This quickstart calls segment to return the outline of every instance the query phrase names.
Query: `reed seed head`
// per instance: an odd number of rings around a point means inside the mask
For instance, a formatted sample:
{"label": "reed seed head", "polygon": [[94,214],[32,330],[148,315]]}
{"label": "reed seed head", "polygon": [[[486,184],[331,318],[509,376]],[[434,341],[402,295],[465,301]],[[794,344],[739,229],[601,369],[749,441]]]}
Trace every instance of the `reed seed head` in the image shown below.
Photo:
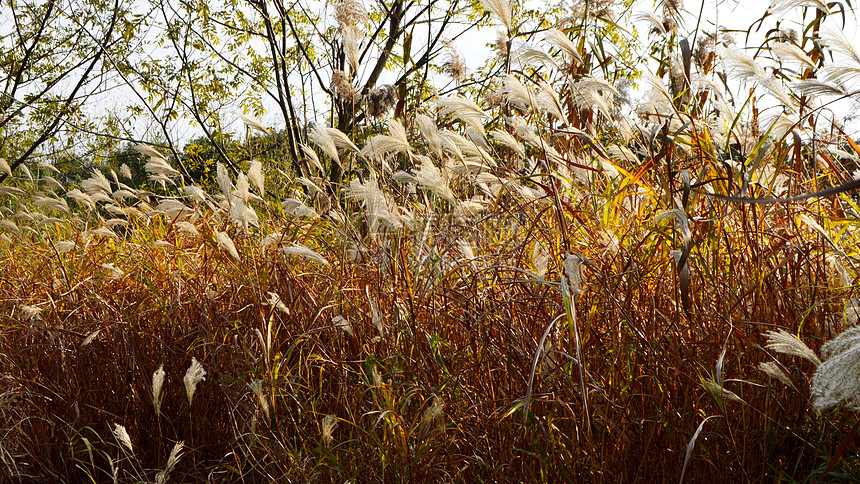
{"label": "reed seed head", "polygon": [[189,404],[189,407],[192,403],[194,394],[199,383],[205,380],[205,376],[207,373],[203,367],[202,364],[197,361],[196,358],[192,357],[191,363],[183,379]]}
{"label": "reed seed head", "polygon": [[163,368],[163,364],[160,364],[159,368],[153,373],[152,380],[151,396],[156,415],[161,415],[161,408],[163,397],[162,389],[166,374]]}
{"label": "reed seed head", "polygon": [[323,444],[328,447],[332,444],[333,440],[333,433],[338,423],[337,418],[331,415],[327,415],[322,419],[321,428],[321,432]]}
{"label": "reed seed head", "polygon": [[113,434],[116,439],[125,447],[132,453],[134,452],[131,440],[129,435],[125,427],[119,424],[114,424]]}

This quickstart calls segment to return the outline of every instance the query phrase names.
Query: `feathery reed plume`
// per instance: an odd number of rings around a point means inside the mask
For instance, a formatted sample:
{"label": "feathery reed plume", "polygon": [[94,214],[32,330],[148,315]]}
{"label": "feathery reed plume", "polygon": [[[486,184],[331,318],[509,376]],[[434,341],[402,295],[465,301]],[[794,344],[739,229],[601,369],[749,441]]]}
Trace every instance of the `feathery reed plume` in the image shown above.
{"label": "feathery reed plume", "polygon": [[822,347],[822,355],[825,359],[824,363],[820,364],[813,375],[810,391],[814,407],[821,412],[845,402],[847,408],[855,411],[860,410],[860,379],[856,377],[860,372],[860,327],[855,326],[845,331]]}
{"label": "feathery reed plume", "polygon": [[92,177],[81,182],[81,187],[86,193],[92,197],[95,193],[100,193],[107,196],[109,198],[112,194],[110,183],[102,172],[97,169],[92,169],[93,176]]}
{"label": "feathery reed plume", "polygon": [[97,338],[101,331],[101,329],[98,329],[90,334],[82,341],[81,346],[81,347],[85,347],[88,345]]}
{"label": "feathery reed plume", "polygon": [[13,221],[6,219],[0,219],[0,227],[2,227],[15,232],[18,233],[22,230],[17,226]]}
{"label": "feathery reed plume", "polygon": [[216,164],[216,181],[222,193],[227,200],[228,204],[232,204],[233,194],[233,185],[225,167],[220,162]]}
{"label": "feathery reed plume", "polygon": [[768,361],[770,362],[763,362],[759,364],[759,369],[770,377],[780,381],[790,387],[796,389],[793,383],[789,377],[776,362]]}
{"label": "feathery reed plume", "polygon": [[796,61],[805,67],[814,68],[815,66],[812,60],[801,48],[794,44],[789,42],[775,42],[771,44],[771,50],[776,57],[782,62]]}
{"label": "feathery reed plume", "polygon": [[6,159],[2,158],[0,158],[0,171],[4,172],[7,175],[11,178],[13,175],[11,168]]}
{"label": "feathery reed plume", "polygon": [[445,199],[453,204],[456,200],[448,185],[448,183],[443,177],[441,173],[430,158],[419,154],[417,157],[420,163],[420,167],[416,177],[421,187],[428,189]]}
{"label": "feathery reed plume", "polygon": [[241,119],[244,125],[249,128],[255,129],[265,134],[269,134],[269,131],[257,120],[247,115],[241,115]]}
{"label": "feathery reed plume", "polygon": [[261,407],[265,415],[267,420],[270,418],[270,409],[268,401],[264,393],[263,386],[263,380],[254,380],[248,385],[256,396]]}
{"label": "feathery reed plume", "polygon": [[161,415],[161,407],[163,399],[162,389],[166,374],[163,368],[163,362],[154,373],[152,377],[151,398],[156,415]]}
{"label": "feathery reed plume", "polygon": [[799,7],[804,7],[813,6],[819,9],[823,12],[828,12],[830,8],[825,1],[821,0],[772,0],[768,8],[767,13],[778,16],[787,11]]}
{"label": "feathery reed plume", "polygon": [[317,169],[318,172],[323,173],[324,170],[318,156],[314,150],[309,146],[303,143],[299,144],[299,145],[305,155],[305,159],[309,165]]}
{"label": "feathery reed plume", "polygon": [[667,31],[677,32],[682,22],[683,0],[660,0],[659,3],[662,7],[662,23]]}
{"label": "feathery reed plume", "polygon": [[549,29],[544,36],[546,42],[550,43],[559,48],[567,55],[580,62],[582,61],[575,44],[570,39],[567,34],[564,33],[557,29]]}
{"label": "feathery reed plume", "polygon": [[190,222],[186,221],[180,221],[175,224],[176,229],[181,233],[186,234],[190,236],[200,236],[199,232],[194,224]]}
{"label": "feathery reed plume", "polygon": [[361,182],[355,179],[351,180],[346,192],[348,197],[362,201],[365,206],[366,215],[368,222],[368,227],[371,235],[377,236],[382,222],[392,228],[401,228],[402,224],[387,200],[383,192],[379,188],[375,177],[371,177],[367,181]]}
{"label": "feathery reed plume", "polygon": [[519,158],[524,159],[526,155],[525,149],[522,144],[517,141],[515,137],[508,132],[496,129],[490,132],[489,137],[506,147],[512,150]]}
{"label": "feathery reed plume", "polygon": [[4,196],[8,196],[17,199],[18,196],[24,195],[24,190],[17,187],[9,186],[0,186],[0,195]]}
{"label": "feathery reed plume", "polygon": [[847,39],[841,31],[834,29],[825,29],[822,35],[822,40],[836,53],[847,59],[829,63],[820,70],[821,77],[833,83],[840,84],[851,84],[860,74],[860,55],[851,41]]}
{"label": "feathery reed plume", "polygon": [[261,196],[265,195],[265,189],[264,178],[262,170],[262,163],[257,160],[251,160],[248,175],[248,179],[254,186],[260,195]]}
{"label": "feathery reed plume", "polygon": [[540,90],[536,98],[536,103],[541,110],[556,117],[562,124],[566,124],[566,120],[562,110],[561,102],[558,95],[549,83],[545,81],[541,81],[538,83]]}
{"label": "feathery reed plume", "polygon": [[124,271],[118,268],[112,263],[103,263],[99,266],[105,269],[110,273],[112,280],[117,280],[121,278],[125,275]]}
{"label": "feathery reed plume", "polygon": [[[588,108],[593,109],[608,117],[612,117],[613,105],[613,97],[619,94],[617,89],[605,80],[592,77],[585,77],[571,85],[571,99],[578,108]],[[661,92],[667,93],[664,85]],[[672,97],[670,94],[667,100],[671,101]],[[662,87],[662,81],[657,81]]]}
{"label": "feathery reed plume", "polygon": [[272,306],[276,309],[288,315],[290,312],[286,305],[283,302],[280,296],[276,293],[272,292],[268,292],[269,298],[268,304]]}
{"label": "feathery reed plume", "polygon": [[340,31],[343,44],[343,48],[346,59],[352,73],[358,73],[359,58],[361,51],[361,46],[365,37],[365,35],[363,31],[353,27],[342,27]]}
{"label": "feathery reed plume", "polygon": [[433,119],[426,115],[419,114],[415,116],[415,121],[419,128],[419,130],[427,142],[429,147],[436,153],[437,157],[442,158],[442,150],[438,127]]}
{"label": "feathery reed plume", "polygon": [[116,201],[122,203],[126,201],[124,200],[133,199],[131,200],[137,199],[137,195],[131,191],[126,189],[120,189],[113,192],[112,196]]}
{"label": "feathery reed plume", "polygon": [[367,140],[367,143],[361,152],[365,156],[377,159],[381,159],[389,153],[396,152],[407,154],[413,151],[409,143],[405,129],[401,123],[393,118],[388,121],[389,135],[377,135]]}
{"label": "feathery reed plume", "polygon": [[239,198],[242,202],[248,203],[250,198],[250,186],[248,178],[245,173],[240,172],[237,177],[236,182],[236,189],[234,192],[234,196]]}
{"label": "feathery reed plume", "polygon": [[563,265],[564,272],[568,279],[568,286],[572,294],[580,294],[583,289],[582,277],[581,270],[582,260],[581,256],[569,253],[567,253]]}
{"label": "feathery reed plume", "polygon": [[[847,96],[851,94],[846,89],[836,84],[816,79],[805,79],[792,82],[788,87],[799,94],[813,97],[822,96]],[[784,131],[785,135],[788,133]]]}
{"label": "feathery reed plume", "polygon": [[[114,215],[122,217],[128,215],[127,209],[116,205],[110,204],[103,207],[106,211]],[[148,214],[148,216],[153,216],[158,213],[151,213],[153,214]]]}
{"label": "feathery reed plume", "polygon": [[542,148],[543,142],[539,136],[535,133],[535,129],[529,125],[521,116],[514,116],[506,118],[506,123],[514,129],[516,135],[526,144],[538,148]]}
{"label": "feathery reed plume", "polygon": [[808,360],[817,366],[821,366],[821,361],[813,351],[795,335],[789,333],[782,328],[777,331],[770,331],[766,332],[767,342],[766,347],[771,350],[787,355],[798,356]]}
{"label": "feathery reed plume", "polygon": [[132,453],[134,452],[131,440],[129,435],[125,427],[119,424],[115,423],[114,425],[113,434],[116,439]]}
{"label": "feathery reed plume", "polygon": [[134,144],[134,149],[140,153],[151,158],[151,159],[155,158],[160,159],[166,159],[163,155],[154,148],[148,145],[142,144]]}
{"label": "feathery reed plume", "polygon": [[230,214],[231,218],[243,231],[247,233],[250,226],[259,227],[259,218],[255,210],[247,205],[242,200],[237,198],[233,202],[232,206],[230,208]]}
{"label": "feathery reed plume", "polygon": [[305,177],[297,177],[296,180],[314,193],[323,195],[325,194],[321,188],[312,180]]}
{"label": "feathery reed plume", "polygon": [[43,176],[42,181],[46,182],[59,190],[65,190],[65,186],[53,177],[51,176]]}
{"label": "feathery reed plume", "polygon": [[553,70],[559,70],[559,67],[555,61],[555,59],[543,50],[527,44],[519,45],[515,51],[515,57],[518,63],[524,67],[541,68],[545,68]]}
{"label": "feathery reed plume", "polygon": [[536,275],[541,278],[544,278],[547,272],[550,257],[549,253],[542,243],[536,242],[533,247],[531,255],[532,266],[533,266]]}
{"label": "feathery reed plume", "polygon": [[703,388],[720,404],[725,400],[731,400],[739,403],[746,404],[746,402],[733,392],[725,388],[711,378],[701,378],[700,382]]}
{"label": "feathery reed plume", "polygon": [[61,254],[64,254],[76,248],[76,243],[71,241],[65,240],[61,240],[54,244],[55,249]]}
{"label": "feathery reed plume", "polygon": [[368,14],[362,2],[358,0],[341,0],[334,3],[334,16],[340,27],[353,27],[368,20]]}
{"label": "feathery reed plume", "polygon": [[173,447],[168,458],[165,468],[156,475],[156,484],[167,484],[169,477],[169,475],[174,469],[179,460],[182,456],[181,452],[184,446],[184,441],[179,441]]}
{"label": "feathery reed plume", "polygon": [[855,46],[855,42],[853,42],[847,38],[842,30],[833,28],[826,28],[822,34],[822,38],[828,47],[841,54],[847,57],[856,64],[860,64],[860,55]]}
{"label": "feathery reed plume", "polygon": [[487,142],[486,135],[487,134],[476,131],[473,127],[467,127],[465,130],[465,135],[472,144],[473,146],[467,148],[468,151],[476,153],[480,157],[489,164],[493,164],[494,160],[487,153],[492,150]]}
{"label": "feathery reed plume", "polygon": [[291,244],[293,245],[281,249],[282,252],[289,255],[295,255],[310,259],[324,265],[329,265],[329,263],[322,255],[305,246],[298,244]]}
{"label": "feathery reed plume", "polygon": [[509,105],[518,110],[524,113],[528,112],[533,105],[533,96],[526,86],[513,75],[507,74],[500,77],[500,86],[495,91],[502,96]]}
{"label": "feathery reed plume", "polygon": [[457,160],[461,162],[464,161],[464,155],[460,147],[465,145],[465,140],[459,135],[448,130],[441,130],[440,135],[441,145],[444,151],[445,151],[452,155]]}
{"label": "feathery reed plume", "polygon": [[366,108],[368,116],[378,119],[385,115],[397,99],[396,92],[396,88],[392,85],[383,85],[371,90],[366,99]]}
{"label": "feathery reed plume", "polygon": [[440,422],[444,414],[444,407],[442,399],[438,395],[434,395],[432,403],[424,410],[419,427],[419,432],[421,436],[426,436],[432,428]]}
{"label": "feathery reed plume", "polygon": [[467,240],[461,239],[456,242],[456,246],[458,251],[464,259],[471,260],[475,259],[474,251],[472,246]]}
{"label": "feathery reed plume", "polygon": [[86,233],[88,236],[97,235],[104,237],[109,238],[116,240],[119,240],[119,236],[113,231],[106,227],[102,227],[90,230]]}
{"label": "feathery reed plume", "polygon": [[828,254],[825,258],[826,270],[830,284],[834,287],[839,288],[849,287],[853,285],[853,278],[848,273],[845,267],[836,255]]}
{"label": "feathery reed plume", "polygon": [[794,99],[784,91],[781,84],[776,77],[768,75],[763,68],[758,65],[752,57],[740,51],[732,49],[728,51],[724,56],[727,66],[731,69],[732,75],[743,82],[754,81],[764,87],[783,104],[783,107],[792,113],[796,113],[796,103]]}
{"label": "feathery reed plume", "polygon": [[133,176],[130,168],[126,163],[122,163],[120,167],[120,174],[122,174],[125,178],[129,180],[133,179]]}
{"label": "feathery reed plume", "polygon": [[[378,332],[380,339],[384,334],[384,326],[383,317],[379,310],[376,302],[370,299],[368,300],[371,312],[371,317],[372,321]],[[367,291],[367,295],[369,299],[370,297],[369,288]]]}
{"label": "feathery reed plume", "polygon": [[443,73],[452,78],[455,83],[459,84],[469,71],[464,57],[453,49],[449,47],[451,51],[448,57],[442,65],[441,69]]}
{"label": "feathery reed plume", "polygon": [[49,208],[61,212],[68,214],[69,212],[68,204],[64,200],[47,197],[37,196],[33,198],[34,202],[34,205],[38,207]]}
{"label": "feathery reed plume", "polygon": [[487,209],[486,205],[482,201],[464,200],[462,201],[457,201],[454,209],[453,214],[458,221],[466,221],[469,219],[477,216]]}
{"label": "feathery reed plume", "polygon": [[304,218],[319,219],[320,215],[312,208],[295,198],[290,198],[282,202],[282,207],[285,213],[296,218]]}
{"label": "feathery reed plume", "polygon": [[333,433],[338,423],[337,418],[331,415],[327,415],[323,417],[321,424],[321,433],[323,444],[328,447],[332,445],[333,439]]}
{"label": "feathery reed plume", "polygon": [[41,320],[40,314],[43,310],[43,308],[33,306],[25,305],[21,305],[19,308],[20,317],[25,321]]}
{"label": "feathery reed plume", "polygon": [[187,397],[189,402],[189,407],[192,403],[194,394],[199,383],[204,380],[207,373],[203,367],[202,364],[197,361],[196,358],[192,357],[191,363],[183,379]]}
{"label": "feathery reed plume", "polygon": [[209,196],[203,189],[196,185],[185,185],[183,188],[186,194],[192,199],[199,203],[208,204],[210,199]]}
{"label": "feathery reed plume", "polygon": [[369,382],[372,388],[381,388],[383,384],[382,376],[376,365],[373,365],[371,369],[371,381]]}
{"label": "feathery reed plume", "polygon": [[638,163],[638,158],[630,149],[622,145],[614,144],[607,147],[606,151],[610,158],[614,161],[622,163]]}
{"label": "feathery reed plume", "polygon": [[358,147],[352,142],[346,134],[336,128],[330,127],[322,127],[321,129],[325,130],[331,140],[338,149],[356,152],[356,153],[360,151]]}
{"label": "feathery reed plume", "polygon": [[194,209],[188,207],[179,201],[174,199],[165,199],[154,209],[159,212],[163,212],[171,222],[174,222],[181,219],[187,218],[197,213]]}
{"label": "feathery reed plume", "polygon": [[398,171],[392,174],[392,179],[397,182],[401,184],[418,184],[418,180],[416,176],[404,171]]}
{"label": "feathery reed plume", "polygon": [[330,84],[330,90],[334,93],[335,97],[345,102],[354,103],[358,101],[360,96],[352,82],[350,76],[341,70],[335,69],[332,73]]}
{"label": "feathery reed plume", "polygon": [[319,125],[315,125],[308,133],[308,139],[315,144],[339,166],[341,163],[334,140],[327,129],[323,126]]}
{"label": "feathery reed plume", "polygon": [[495,16],[501,23],[510,32],[512,28],[512,6],[509,0],[481,0],[481,4],[484,8],[486,10]]}
{"label": "feathery reed plume", "polygon": [[508,46],[509,38],[506,32],[501,29],[497,29],[497,35],[496,40],[494,44],[496,57],[498,59],[504,61],[508,58],[509,50]]}
{"label": "feathery reed plume", "polygon": [[22,171],[27,179],[32,182],[34,181],[34,178],[31,172],[26,164],[23,163],[18,166],[18,170]]}
{"label": "feathery reed plume", "polygon": [[485,132],[481,119],[488,116],[475,102],[461,97],[451,96],[439,96],[434,100],[439,108],[440,114],[444,116],[451,115],[460,120],[480,133],[484,136]]}
{"label": "feathery reed plume", "polygon": [[350,321],[341,315],[338,315],[333,317],[331,322],[333,326],[341,329],[350,335],[350,336],[354,336],[354,330],[352,325]]}
{"label": "feathery reed plume", "polygon": [[218,244],[221,249],[227,251],[230,256],[239,263],[240,259],[238,252],[234,243],[230,237],[226,233],[215,230],[216,239]]}

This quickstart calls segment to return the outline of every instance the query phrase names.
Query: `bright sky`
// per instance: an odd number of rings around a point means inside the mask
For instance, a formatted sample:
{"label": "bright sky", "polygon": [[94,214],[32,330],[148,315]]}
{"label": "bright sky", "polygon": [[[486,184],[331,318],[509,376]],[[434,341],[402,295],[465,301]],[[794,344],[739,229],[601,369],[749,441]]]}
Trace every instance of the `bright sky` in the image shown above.
{"label": "bright sky", "polygon": [[[717,24],[728,30],[747,31],[767,10],[770,3],[758,0],[749,0],[742,2],[731,0],[703,0],[697,3],[688,2],[683,18],[682,32],[692,32],[697,24],[697,18],[701,10],[702,19],[699,23],[699,32],[713,32]],[[468,65],[472,72],[476,71],[485,61],[495,55],[489,44],[495,41],[497,34],[497,27],[489,27],[468,32],[454,42],[454,46],[465,58]],[[759,31],[751,36],[747,44],[755,46],[761,43],[767,30],[775,26],[776,16],[771,16],[765,20]],[[639,0],[632,8],[633,17],[639,12],[648,11],[660,15],[662,10],[651,0]],[[853,12],[846,15],[846,25],[844,31],[849,38],[858,39],[858,31],[857,20]],[[790,28],[802,32],[802,26],[799,15],[789,17],[785,14],[781,26],[783,30]],[[266,126],[279,126],[282,122],[276,109],[271,109],[261,120]],[[638,31],[642,44],[647,44],[648,26],[643,22],[634,22],[633,27]],[[825,27],[842,29],[842,25],[835,16],[827,20]],[[230,126],[241,133],[243,127],[237,110],[235,120]],[[741,35],[736,35],[736,48],[742,47],[745,42]],[[850,103],[842,102],[846,106],[836,110],[846,113],[850,112]],[[199,129],[189,126],[189,136],[199,135]],[[437,87],[444,87],[449,78],[438,79]],[[387,82],[394,78],[394,74],[383,75],[382,83]],[[318,122],[327,114],[321,112],[317,117]],[[807,4],[813,4],[815,0],[805,0]],[[525,0],[533,3],[539,0]],[[855,106],[854,111],[860,112]],[[796,7],[792,12],[797,13]],[[318,109],[323,107],[317,104]]]}
{"label": "bright sky", "polygon": [[[802,35],[804,24],[808,23],[814,14],[814,7],[808,10],[806,23],[802,22],[801,9],[796,7],[782,12],[778,11],[778,6],[792,1],[780,0],[773,2],[777,9],[778,15],[771,15],[758,24],[770,7],[771,2],[756,0],[741,1],[729,0],[703,0],[699,2],[686,2],[683,11],[681,32],[690,32],[690,41],[698,23],[699,32],[714,32],[718,24],[722,30],[745,32],[755,25],[757,29],[745,41],[745,33],[735,33],[735,48],[740,49],[746,45],[754,48],[761,44],[768,30],[775,27],[778,19],[782,18],[780,25],[781,30],[793,29]],[[495,53],[486,45],[496,40],[496,28],[492,27],[470,32],[455,43],[458,50],[464,55],[471,70],[474,71]],[[860,45],[860,30],[855,12],[847,12],[843,26],[841,17],[837,15],[826,18],[821,30],[833,29],[840,30],[850,39],[856,39],[855,45]],[[661,16],[661,7],[652,0],[639,0],[632,7],[633,18],[640,12],[651,12]],[[856,102],[845,100],[832,105],[838,116],[852,116],[854,112],[860,112]],[[647,44],[649,27],[645,21],[633,21],[633,27],[637,30],[642,44]],[[816,0],[794,0],[794,4],[816,5]],[[855,132],[860,129],[860,122],[856,121],[848,125]],[[751,55],[756,51],[751,50],[747,52]]]}

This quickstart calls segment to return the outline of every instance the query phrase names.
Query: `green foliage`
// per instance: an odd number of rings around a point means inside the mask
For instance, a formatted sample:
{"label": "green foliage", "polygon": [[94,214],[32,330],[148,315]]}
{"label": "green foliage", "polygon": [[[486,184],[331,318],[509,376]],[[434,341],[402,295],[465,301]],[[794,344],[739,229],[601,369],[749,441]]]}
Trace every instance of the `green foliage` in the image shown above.
{"label": "green foliage", "polygon": [[224,161],[214,146],[208,138],[198,138],[185,145],[182,155],[182,163],[188,171],[194,183],[209,192],[213,193],[217,190],[216,175],[216,164]]}

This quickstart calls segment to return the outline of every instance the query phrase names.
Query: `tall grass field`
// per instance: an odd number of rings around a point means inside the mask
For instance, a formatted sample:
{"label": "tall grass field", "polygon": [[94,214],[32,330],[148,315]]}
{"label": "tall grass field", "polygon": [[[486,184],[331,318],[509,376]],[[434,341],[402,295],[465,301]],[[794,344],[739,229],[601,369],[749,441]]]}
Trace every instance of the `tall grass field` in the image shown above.
{"label": "tall grass field", "polygon": [[[344,132],[334,121],[303,125],[296,163],[212,158],[207,177],[189,177],[159,140],[137,143],[129,156],[140,161],[142,183],[127,164],[97,163],[69,183],[47,157],[14,166],[4,159],[0,193],[0,482],[855,482],[860,479],[860,298],[860,207],[856,198],[860,149],[856,122],[860,53],[842,30],[857,20],[849,2],[777,2],[746,32],[710,31],[681,20],[681,7],[669,0],[644,14],[610,2],[594,2],[566,24],[525,34],[517,29],[526,6],[501,0],[484,0],[468,7],[501,32],[493,75],[469,84],[455,55],[442,66],[461,88],[429,93],[417,103],[394,87],[369,98],[340,77],[332,98],[368,114]],[[639,23],[645,61],[624,68],[607,47],[617,39],[599,36],[600,8]],[[245,115],[245,147],[273,139],[278,128]],[[628,68],[627,85],[609,75]],[[619,22],[611,24],[621,39],[630,32]]]}

